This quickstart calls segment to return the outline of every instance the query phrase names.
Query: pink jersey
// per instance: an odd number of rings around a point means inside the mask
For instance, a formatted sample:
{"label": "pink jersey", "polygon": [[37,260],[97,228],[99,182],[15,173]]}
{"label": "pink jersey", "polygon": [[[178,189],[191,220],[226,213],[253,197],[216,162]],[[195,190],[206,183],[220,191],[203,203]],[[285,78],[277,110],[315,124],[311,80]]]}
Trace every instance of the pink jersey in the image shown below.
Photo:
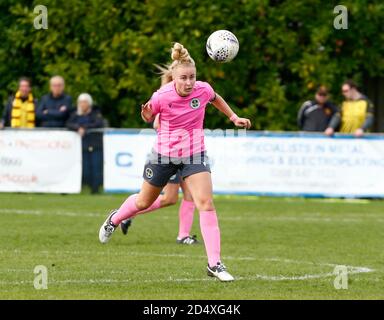
{"label": "pink jersey", "polygon": [[174,82],[173,81],[161,87],[161,88],[154,93],[151,99],[152,110],[154,115],[160,114],[160,118],[157,139],[154,147],[157,152],[163,155],[173,157],[184,157],[199,153],[205,150],[203,130],[203,125],[206,105],[215,98],[215,93],[211,86],[206,82],[196,81],[193,91],[188,96],[184,97],[180,96],[176,91]]}

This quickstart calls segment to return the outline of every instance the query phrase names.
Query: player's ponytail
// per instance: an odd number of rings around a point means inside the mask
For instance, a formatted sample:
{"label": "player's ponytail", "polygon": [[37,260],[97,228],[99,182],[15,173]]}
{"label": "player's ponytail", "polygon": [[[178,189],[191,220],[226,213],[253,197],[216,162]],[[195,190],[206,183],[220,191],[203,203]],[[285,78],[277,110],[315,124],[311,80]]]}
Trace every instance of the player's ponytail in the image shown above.
{"label": "player's ponytail", "polygon": [[158,65],[154,65],[159,69],[161,76],[161,86],[162,86],[172,81],[173,79],[172,73],[175,68],[181,65],[190,65],[195,66],[195,63],[188,51],[182,44],[175,42],[172,48],[171,55],[171,57],[173,61],[170,65],[162,66]]}
{"label": "player's ponytail", "polygon": [[161,79],[161,86],[162,86],[170,82],[172,82],[173,78],[172,77],[172,71],[170,68],[170,66],[163,66],[155,64],[155,66],[159,71]]}

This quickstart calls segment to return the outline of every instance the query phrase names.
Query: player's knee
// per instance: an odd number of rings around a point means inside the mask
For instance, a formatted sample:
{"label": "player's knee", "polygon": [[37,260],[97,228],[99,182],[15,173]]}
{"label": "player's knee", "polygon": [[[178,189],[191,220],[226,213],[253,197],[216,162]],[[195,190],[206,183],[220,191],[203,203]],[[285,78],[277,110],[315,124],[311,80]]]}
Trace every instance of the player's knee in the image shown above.
{"label": "player's knee", "polygon": [[142,199],[137,199],[136,202],[136,207],[141,211],[147,209],[152,203],[151,204],[148,200]]}
{"label": "player's knee", "polygon": [[212,198],[208,197],[207,198],[197,199],[199,200],[195,201],[196,206],[199,211],[210,211],[214,210],[214,206]]}
{"label": "player's knee", "polygon": [[184,194],[183,199],[186,201],[192,202],[193,200],[192,196],[189,194]]}
{"label": "player's knee", "polygon": [[176,204],[178,200],[178,195],[176,194],[177,195],[167,196],[163,197],[162,202],[163,202],[163,206],[171,206]]}

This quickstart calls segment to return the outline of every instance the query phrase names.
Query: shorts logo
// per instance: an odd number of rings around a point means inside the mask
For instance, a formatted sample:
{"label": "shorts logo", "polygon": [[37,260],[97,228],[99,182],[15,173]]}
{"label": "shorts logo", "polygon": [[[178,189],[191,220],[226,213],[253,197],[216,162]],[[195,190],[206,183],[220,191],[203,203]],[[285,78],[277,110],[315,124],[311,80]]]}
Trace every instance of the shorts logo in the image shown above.
{"label": "shorts logo", "polygon": [[200,107],[200,100],[196,98],[195,98],[191,100],[190,103],[190,107],[194,109],[196,109]]}
{"label": "shorts logo", "polygon": [[151,179],[153,176],[153,170],[150,168],[146,168],[145,173],[146,177],[149,179]]}
{"label": "shorts logo", "polygon": [[175,180],[176,178],[176,174],[175,174],[171,176],[169,180]]}

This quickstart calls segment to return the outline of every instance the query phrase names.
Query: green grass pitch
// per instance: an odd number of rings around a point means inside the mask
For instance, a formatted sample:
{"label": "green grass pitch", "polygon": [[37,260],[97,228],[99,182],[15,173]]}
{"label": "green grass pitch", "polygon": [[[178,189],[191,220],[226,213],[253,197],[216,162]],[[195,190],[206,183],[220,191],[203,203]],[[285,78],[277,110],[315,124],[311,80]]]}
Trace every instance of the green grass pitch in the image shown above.
{"label": "green grass pitch", "polygon": [[[2,193],[0,199],[0,299],[384,299],[384,201],[348,201],[242,197],[216,197],[215,201],[221,228],[223,261],[237,280],[232,283],[222,283],[207,276],[205,250],[202,244],[193,247],[177,245],[175,241],[178,223],[178,205],[137,217],[126,237],[118,230],[108,244],[103,245],[98,242],[98,231],[109,210],[118,207],[126,195],[66,195],[6,194]],[[34,286],[34,267],[42,264],[48,268],[48,289],[36,290]],[[334,269],[336,265],[346,265],[348,272],[348,289],[336,290],[334,286]],[[196,213],[193,231],[201,238]]]}

